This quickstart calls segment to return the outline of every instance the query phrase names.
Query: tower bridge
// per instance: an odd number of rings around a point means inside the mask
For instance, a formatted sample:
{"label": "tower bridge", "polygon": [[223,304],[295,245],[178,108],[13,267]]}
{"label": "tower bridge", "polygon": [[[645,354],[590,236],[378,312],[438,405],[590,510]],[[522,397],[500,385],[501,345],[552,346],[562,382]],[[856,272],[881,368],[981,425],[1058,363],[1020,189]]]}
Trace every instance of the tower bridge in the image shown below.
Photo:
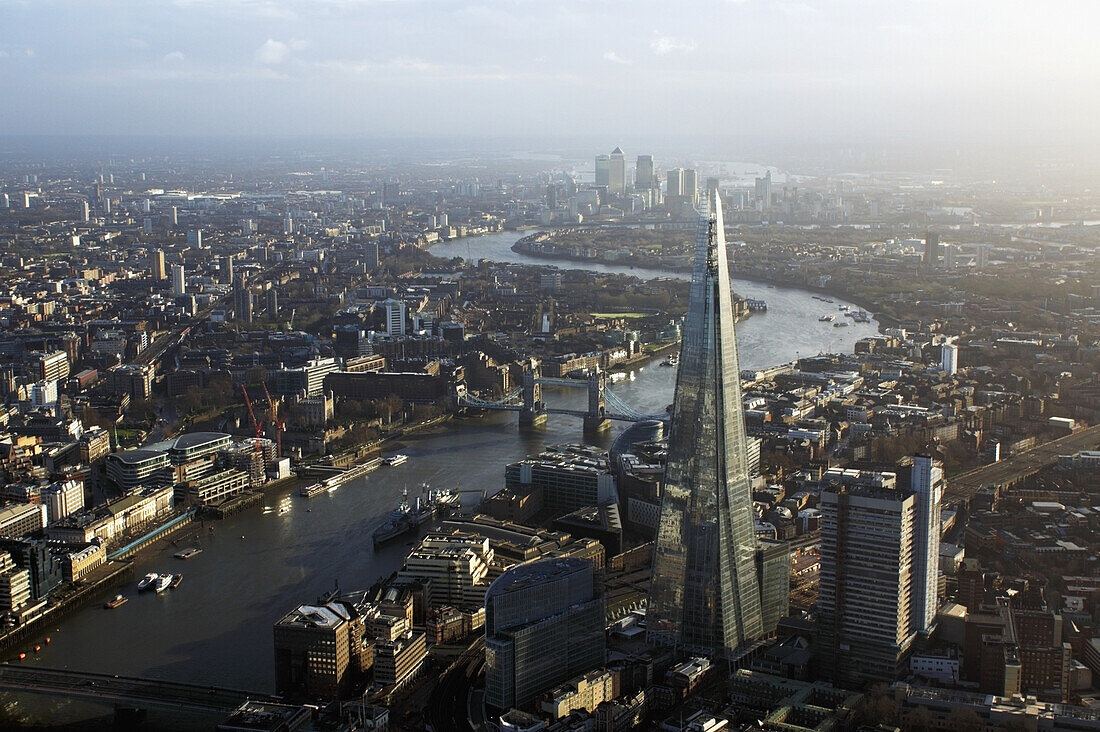
{"label": "tower bridge", "polygon": [[[668,414],[646,414],[632,407],[609,388],[605,371],[595,371],[584,379],[542,377],[539,363],[532,361],[524,371],[522,386],[495,400],[486,400],[467,394],[458,399],[458,407],[519,412],[519,426],[526,427],[544,424],[550,414],[562,414],[584,418],[584,432],[590,433],[608,430],[612,420],[636,422],[651,420],[668,421]],[[583,388],[587,390],[587,408],[583,410],[548,406],[543,399],[542,386],[555,386],[573,388]]]}

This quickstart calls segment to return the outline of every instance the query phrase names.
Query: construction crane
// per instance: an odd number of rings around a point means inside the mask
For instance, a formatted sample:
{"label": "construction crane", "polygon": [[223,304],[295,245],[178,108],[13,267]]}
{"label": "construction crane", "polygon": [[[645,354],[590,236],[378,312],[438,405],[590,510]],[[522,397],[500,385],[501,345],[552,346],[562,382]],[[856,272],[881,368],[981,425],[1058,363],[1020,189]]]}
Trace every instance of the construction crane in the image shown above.
{"label": "construction crane", "polygon": [[263,422],[258,422],[255,415],[252,404],[244,384],[242,384],[241,389],[248,411],[250,419],[255,431],[255,450],[262,453],[262,445],[260,441],[262,436],[262,428]]}
{"label": "construction crane", "polygon": [[261,383],[268,405],[268,414],[273,420],[276,415],[276,405],[269,392],[266,382],[262,381]]}

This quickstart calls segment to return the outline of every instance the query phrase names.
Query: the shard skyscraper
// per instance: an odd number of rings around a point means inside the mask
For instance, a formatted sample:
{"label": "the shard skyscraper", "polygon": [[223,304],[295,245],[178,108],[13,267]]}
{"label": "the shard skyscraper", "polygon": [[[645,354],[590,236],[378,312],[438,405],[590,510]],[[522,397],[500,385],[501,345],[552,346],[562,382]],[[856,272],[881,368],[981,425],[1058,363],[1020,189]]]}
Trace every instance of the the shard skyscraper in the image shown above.
{"label": "the shard skyscraper", "polygon": [[732,303],[721,203],[717,192],[712,192],[699,224],[688,312],[684,326],[647,615],[649,643],[673,648],[679,654],[700,654],[714,657],[731,656],[738,649],[770,633],[787,608],[789,554],[785,543],[759,542],[755,537],[751,487],[747,468],[746,441]]}

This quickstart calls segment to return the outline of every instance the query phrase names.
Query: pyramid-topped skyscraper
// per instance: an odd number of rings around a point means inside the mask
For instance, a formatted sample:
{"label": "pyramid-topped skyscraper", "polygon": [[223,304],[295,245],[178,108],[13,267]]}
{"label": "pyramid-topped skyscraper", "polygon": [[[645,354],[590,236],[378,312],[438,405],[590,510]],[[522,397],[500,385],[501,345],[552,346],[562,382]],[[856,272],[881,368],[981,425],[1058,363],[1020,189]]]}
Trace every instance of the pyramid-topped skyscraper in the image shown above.
{"label": "pyramid-topped skyscraper", "polygon": [[652,644],[674,648],[677,653],[727,657],[772,632],[787,608],[789,556],[786,544],[756,540],[732,301],[720,196],[713,191],[700,218],[688,310],[684,326],[647,615],[648,639]]}

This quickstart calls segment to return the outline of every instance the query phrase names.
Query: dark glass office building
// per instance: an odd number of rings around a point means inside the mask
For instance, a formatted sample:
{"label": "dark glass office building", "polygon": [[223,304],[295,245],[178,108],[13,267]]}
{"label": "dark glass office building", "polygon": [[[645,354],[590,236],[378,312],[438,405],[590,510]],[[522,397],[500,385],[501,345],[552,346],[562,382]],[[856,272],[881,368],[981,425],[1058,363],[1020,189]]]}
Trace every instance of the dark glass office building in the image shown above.
{"label": "dark glass office building", "polygon": [[786,570],[789,560],[785,545],[762,545],[755,537],[754,520],[731,293],[720,196],[712,190],[698,230],[688,312],[684,328],[648,608],[648,640],[655,645],[672,647],[678,654],[701,654],[714,657],[731,656],[739,649],[771,633],[787,606],[788,579]]}

